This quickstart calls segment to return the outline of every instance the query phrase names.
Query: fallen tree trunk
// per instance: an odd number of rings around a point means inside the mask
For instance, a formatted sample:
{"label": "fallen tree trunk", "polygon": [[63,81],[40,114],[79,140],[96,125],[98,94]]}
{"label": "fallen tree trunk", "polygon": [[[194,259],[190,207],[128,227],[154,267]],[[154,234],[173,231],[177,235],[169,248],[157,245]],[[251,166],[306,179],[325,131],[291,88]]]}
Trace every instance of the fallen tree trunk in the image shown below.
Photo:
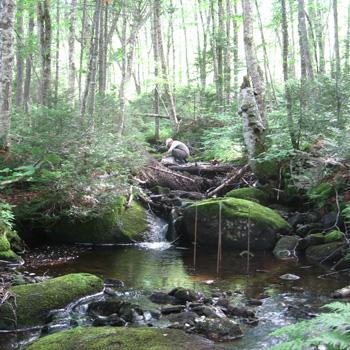
{"label": "fallen tree trunk", "polygon": [[222,190],[227,186],[231,184],[239,179],[247,172],[249,168],[249,164],[246,164],[245,166],[241,168],[238,172],[233,175],[229,176],[222,184],[213,190],[208,193],[207,196],[208,198],[213,196]]}
{"label": "fallen tree trunk", "polygon": [[137,179],[142,181],[146,187],[151,188],[157,186],[165,187],[174,190],[179,190],[193,192],[201,192],[201,189],[208,188],[208,180],[199,176],[192,175],[188,176],[183,175],[166,167],[160,163],[155,160],[151,160],[148,165],[139,172]]}
{"label": "fallen tree trunk", "polygon": [[232,172],[236,167],[232,165],[194,165],[190,164],[192,165],[182,165],[184,166],[176,165],[171,165],[167,168],[175,171],[186,172],[193,174],[200,175],[208,175],[212,174],[214,175],[220,173],[225,173]]}

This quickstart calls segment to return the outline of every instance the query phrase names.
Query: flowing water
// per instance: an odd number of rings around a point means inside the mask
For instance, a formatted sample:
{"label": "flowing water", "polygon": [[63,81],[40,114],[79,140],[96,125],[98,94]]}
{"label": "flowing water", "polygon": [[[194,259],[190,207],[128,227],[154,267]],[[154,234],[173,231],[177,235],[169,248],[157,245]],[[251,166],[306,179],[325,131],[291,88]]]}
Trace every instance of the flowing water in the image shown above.
{"label": "flowing water", "polygon": [[[124,281],[125,286],[118,289],[120,297],[139,304],[144,310],[155,310],[159,306],[149,301],[148,296],[155,291],[169,291],[175,287],[187,287],[200,291],[209,296],[218,291],[233,291],[233,302],[244,304],[247,299],[261,298],[264,304],[254,308],[260,320],[256,327],[245,327],[243,339],[224,345],[229,349],[266,349],[276,341],[268,334],[274,329],[306,317],[307,312],[317,312],[319,307],[330,300],[330,292],[350,284],[350,280],[336,274],[329,274],[320,267],[310,265],[307,261],[301,260],[279,261],[270,254],[255,254],[247,263],[247,257],[235,252],[223,249],[223,257],[219,273],[216,272],[217,253],[198,247],[197,253],[196,266],[193,266],[193,250],[173,245],[162,240],[166,230],[163,222],[157,222],[157,228],[163,227],[162,233],[150,234],[154,239],[152,243],[102,247],[89,247],[79,252],[67,250],[65,259],[59,260],[54,256],[48,254],[56,249],[48,247],[45,254],[42,248],[33,251],[27,258],[26,265],[22,268],[28,272],[38,275],[56,276],[76,272],[89,272],[100,276],[105,279],[116,279]],[[291,281],[281,279],[280,276],[288,273],[296,275],[301,279]],[[84,324],[83,307],[75,306],[70,309],[81,314],[80,324]],[[33,332],[21,337],[26,339],[30,336],[38,336]]]}

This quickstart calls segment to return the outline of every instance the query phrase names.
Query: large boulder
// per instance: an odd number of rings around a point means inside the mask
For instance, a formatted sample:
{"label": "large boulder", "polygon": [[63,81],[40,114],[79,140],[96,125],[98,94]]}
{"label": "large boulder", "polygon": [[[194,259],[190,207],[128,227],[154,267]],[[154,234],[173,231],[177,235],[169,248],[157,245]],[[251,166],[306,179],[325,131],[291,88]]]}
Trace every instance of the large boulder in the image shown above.
{"label": "large boulder", "polygon": [[179,349],[188,350],[196,349],[201,350],[211,350],[220,349],[214,343],[201,337],[187,334],[182,331],[173,329],[139,328],[91,327],[82,328],[81,326],[73,329],[49,335],[38,340],[28,346],[27,350],[85,350],[108,349],[139,350],[139,349],[156,350],[175,350]]}
{"label": "large boulder", "polygon": [[329,243],[312,246],[306,249],[306,256],[313,261],[321,263],[329,263],[336,262],[342,258],[344,254],[343,250],[344,244],[343,242],[333,242]]}
{"label": "large boulder", "polygon": [[211,199],[198,202],[186,208],[184,212],[184,221],[189,238],[193,240],[194,234],[196,211],[197,209],[197,240],[199,244],[216,247],[218,242],[219,222],[219,214],[221,206],[222,238],[222,243],[224,247],[230,247],[236,249],[247,249],[248,235],[250,236],[250,250],[268,250],[273,248],[278,238],[280,233],[285,233],[290,227],[288,223],[277,213],[273,210],[251,201],[235,198],[219,198],[217,199]]}
{"label": "large boulder", "polygon": [[269,203],[271,199],[269,194],[262,190],[254,187],[248,187],[244,188],[241,188],[232,190],[226,194],[226,197],[237,198],[244,199],[252,201],[265,205]]}
{"label": "large boulder", "polygon": [[45,323],[50,310],[62,308],[68,304],[84,296],[96,293],[103,289],[103,281],[99,278],[91,274],[82,273],[71,274],[47,280],[39,283],[22,285],[11,287],[9,290],[11,296],[9,300],[0,306],[0,329],[8,329],[28,327],[42,325]]}
{"label": "large boulder", "polygon": [[[98,207],[94,209],[80,210],[75,213],[69,212],[59,212],[53,216],[47,217],[39,212],[45,209],[39,206],[34,214],[30,211],[27,204],[18,209],[18,220],[25,224],[32,217],[36,218],[34,233],[41,232],[42,239],[57,243],[85,243],[100,244],[129,243],[133,241],[143,241],[143,235],[148,229],[147,211],[137,201],[133,201],[127,209],[126,204],[128,200],[126,196],[117,196],[109,204],[104,207]],[[32,233],[27,240],[35,240],[35,236]],[[30,224],[24,225],[24,231]],[[23,233],[25,238],[26,232]]]}

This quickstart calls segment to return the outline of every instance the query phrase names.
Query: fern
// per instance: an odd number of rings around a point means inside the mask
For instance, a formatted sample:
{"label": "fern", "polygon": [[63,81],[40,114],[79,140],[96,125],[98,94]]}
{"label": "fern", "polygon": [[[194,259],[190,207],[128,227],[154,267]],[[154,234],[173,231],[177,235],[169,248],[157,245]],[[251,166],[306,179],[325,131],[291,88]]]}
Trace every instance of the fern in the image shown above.
{"label": "fern", "polygon": [[303,321],[284,327],[273,332],[271,335],[279,337],[283,337],[283,342],[270,348],[272,350],[305,350],[316,347],[323,344],[328,350],[346,350],[350,349],[350,303],[335,302],[322,307],[329,310],[329,312],[323,313],[311,320]]}

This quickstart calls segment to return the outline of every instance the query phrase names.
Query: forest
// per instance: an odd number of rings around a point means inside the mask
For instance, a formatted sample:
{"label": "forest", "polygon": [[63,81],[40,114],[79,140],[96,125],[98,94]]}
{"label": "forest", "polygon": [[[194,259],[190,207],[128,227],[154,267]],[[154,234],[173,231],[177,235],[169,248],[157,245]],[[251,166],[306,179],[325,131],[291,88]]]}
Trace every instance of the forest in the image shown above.
{"label": "forest", "polygon": [[129,350],[222,349],[313,349],[350,350],[350,26],[350,0],[0,0],[0,350],[77,350],[120,349]]}

